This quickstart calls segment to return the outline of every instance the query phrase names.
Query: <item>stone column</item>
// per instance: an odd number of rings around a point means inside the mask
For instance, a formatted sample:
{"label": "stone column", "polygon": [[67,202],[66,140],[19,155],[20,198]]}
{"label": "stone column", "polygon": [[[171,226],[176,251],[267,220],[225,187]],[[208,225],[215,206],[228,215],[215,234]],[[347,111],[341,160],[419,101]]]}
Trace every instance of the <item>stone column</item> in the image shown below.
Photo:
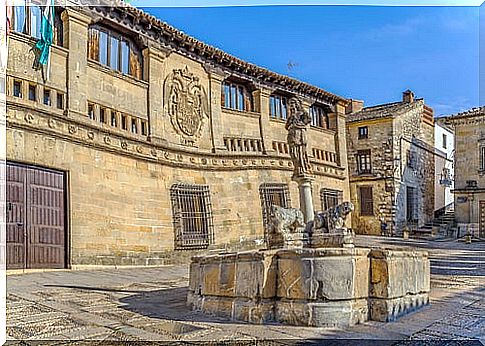
{"label": "stone column", "polygon": [[253,97],[255,105],[257,105],[260,116],[259,120],[260,130],[261,139],[263,147],[263,154],[271,155],[275,153],[274,149],[272,147],[271,139],[269,135],[270,131],[270,119],[269,102],[269,98],[272,92],[271,90],[263,87],[259,87],[258,89],[253,92]]}
{"label": "stone column", "polygon": [[152,142],[158,144],[163,144],[167,142],[164,138],[165,130],[165,123],[170,120],[165,118],[163,107],[163,91],[165,74],[163,74],[164,68],[164,62],[170,53],[170,50],[162,51],[153,47],[149,47],[143,50],[144,66],[144,78],[149,83],[147,99],[148,97],[148,122],[149,134],[148,139]]}
{"label": "stone column", "polygon": [[68,116],[81,116],[86,117],[87,113],[87,96],[88,85],[87,62],[88,28],[89,23],[91,22],[91,18],[72,9],[66,8],[62,15],[64,30],[64,43],[69,51],[67,66],[67,88],[68,92],[66,96],[66,107]]}
{"label": "stone column", "polygon": [[208,74],[209,82],[208,98],[210,118],[210,130],[212,146],[212,150],[214,153],[223,151],[227,151],[223,141],[222,107],[222,84],[226,76],[223,71],[211,66],[205,66],[205,69]]}
{"label": "stone column", "polygon": [[339,102],[338,102],[335,107],[336,131],[335,144],[338,166],[346,168],[347,166],[347,157],[346,134],[346,124],[345,105]]}
{"label": "stone column", "polygon": [[307,223],[312,220],[313,220],[314,216],[314,211],[312,195],[312,189],[311,182],[315,179],[310,176],[300,176],[298,177],[293,177],[293,179],[298,185],[299,191],[300,205],[300,209],[304,215],[304,219],[305,223]]}

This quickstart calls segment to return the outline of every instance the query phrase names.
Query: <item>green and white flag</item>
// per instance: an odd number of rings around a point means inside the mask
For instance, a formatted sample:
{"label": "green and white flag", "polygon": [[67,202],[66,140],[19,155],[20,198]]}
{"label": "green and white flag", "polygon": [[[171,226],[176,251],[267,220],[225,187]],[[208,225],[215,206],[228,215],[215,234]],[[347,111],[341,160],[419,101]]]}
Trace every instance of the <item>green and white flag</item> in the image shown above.
{"label": "green and white flag", "polygon": [[47,76],[49,75],[50,55],[50,49],[53,42],[54,26],[54,17],[53,10],[54,12],[53,0],[46,0],[46,4],[42,16],[41,23],[41,27],[40,38],[36,43],[35,47],[38,51],[38,63],[42,65],[47,65]]}

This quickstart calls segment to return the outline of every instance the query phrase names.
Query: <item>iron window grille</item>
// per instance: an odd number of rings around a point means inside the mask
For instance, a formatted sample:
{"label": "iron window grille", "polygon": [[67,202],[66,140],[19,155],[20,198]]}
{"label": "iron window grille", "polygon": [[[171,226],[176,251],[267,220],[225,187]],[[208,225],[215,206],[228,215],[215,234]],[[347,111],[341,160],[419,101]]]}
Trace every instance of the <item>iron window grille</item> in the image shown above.
{"label": "iron window grille", "polygon": [[285,208],[291,208],[291,203],[290,196],[288,186],[287,184],[279,183],[262,183],[259,189],[260,193],[261,205],[262,210],[263,224],[265,232],[265,239],[271,213],[271,209],[272,205],[276,205]]}
{"label": "iron window grille", "polygon": [[480,169],[481,171],[485,171],[485,145],[480,147]]}
{"label": "iron window grille", "polygon": [[322,210],[324,211],[336,206],[341,203],[342,203],[343,199],[343,192],[339,190],[328,189],[323,187],[320,191],[320,195]]}
{"label": "iron window grille", "polygon": [[205,185],[194,185],[182,183],[171,185],[170,194],[172,206],[174,233],[174,246],[176,250],[193,249],[200,249],[207,248],[214,240],[214,231],[212,211],[210,196],[209,186]]}

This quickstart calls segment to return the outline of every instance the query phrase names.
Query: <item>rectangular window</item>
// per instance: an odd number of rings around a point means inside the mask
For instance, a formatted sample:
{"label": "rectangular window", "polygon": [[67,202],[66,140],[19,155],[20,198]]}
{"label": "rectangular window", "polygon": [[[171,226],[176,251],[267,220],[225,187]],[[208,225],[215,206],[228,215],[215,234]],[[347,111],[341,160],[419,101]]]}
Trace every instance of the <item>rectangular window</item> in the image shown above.
{"label": "rectangular window", "polygon": [[374,215],[373,206],[373,196],[372,187],[368,186],[360,186],[359,189],[360,212],[360,215],[365,216],[372,216]]}
{"label": "rectangular window", "polygon": [[480,169],[483,171],[485,171],[485,145],[480,147]]}
{"label": "rectangular window", "polygon": [[99,119],[100,123],[106,123],[106,108],[102,107],[100,107],[100,114]]}
{"label": "rectangular window", "polygon": [[121,126],[123,130],[127,130],[128,128],[127,121],[127,117],[124,115],[122,115],[121,118]]}
{"label": "rectangular window", "polygon": [[113,112],[113,110],[111,114],[111,119],[110,123],[112,127],[117,127],[117,120],[116,116]]}
{"label": "rectangular window", "polygon": [[338,205],[342,203],[343,201],[343,192],[338,190],[323,188],[320,192],[321,203],[322,205],[322,210],[325,211]]}
{"label": "rectangular window", "polygon": [[447,136],[446,134],[442,134],[442,147],[445,149],[447,149]]}
{"label": "rectangular window", "polygon": [[287,98],[283,96],[275,95],[271,95],[270,98],[270,116],[273,118],[279,119],[286,120],[287,116]]}
{"label": "rectangular window", "polygon": [[368,127],[366,126],[364,127],[359,127],[358,130],[358,139],[364,139],[368,138]]}
{"label": "rectangular window", "polygon": [[14,31],[22,33],[26,33],[26,7],[22,6],[15,6],[14,8],[13,29]]}
{"label": "rectangular window", "polygon": [[263,224],[266,236],[270,220],[271,210],[272,205],[276,205],[285,208],[291,208],[291,203],[288,185],[281,183],[262,183],[259,188],[262,212],[263,220]]}
{"label": "rectangular window", "polygon": [[244,86],[228,82],[223,82],[223,102],[224,107],[236,110],[243,111],[250,111],[251,109],[252,100],[251,96],[247,90]]}
{"label": "rectangular window", "polygon": [[88,115],[89,119],[94,120],[95,118],[94,109],[94,105],[90,103],[88,103]]}
{"label": "rectangular window", "polygon": [[43,96],[43,101],[44,105],[46,105],[51,106],[52,102],[51,101],[51,91],[48,89],[44,89]]}
{"label": "rectangular window", "polygon": [[58,91],[57,96],[56,105],[58,109],[64,109],[64,94],[63,94],[59,92]]}
{"label": "rectangular window", "polygon": [[104,65],[108,65],[108,35],[106,32],[100,31],[99,34],[99,62]]}
{"label": "rectangular window", "polygon": [[22,98],[22,82],[18,80],[14,80],[13,85],[13,96],[16,97]]}
{"label": "rectangular window", "polygon": [[30,34],[32,37],[39,38],[41,37],[41,26],[42,16],[40,7],[36,6],[30,6]]}
{"label": "rectangular window", "polygon": [[112,69],[117,70],[119,70],[119,41],[118,39],[114,37],[110,37],[110,45],[109,52],[110,50],[109,61],[109,65]]}
{"label": "rectangular window", "polygon": [[367,173],[371,173],[371,151],[369,150],[359,150],[357,153],[357,165],[358,173],[361,174]]}
{"label": "rectangular window", "polygon": [[128,42],[124,41],[121,41],[121,72],[125,74],[128,74],[129,72],[129,46]]}
{"label": "rectangular window", "polygon": [[29,100],[32,101],[36,101],[36,97],[37,95],[36,90],[36,86],[32,84],[29,84]]}
{"label": "rectangular window", "polygon": [[171,186],[170,192],[175,238],[175,249],[197,249],[206,248],[213,243],[214,234],[212,212],[209,187],[206,185],[195,185],[178,183]]}
{"label": "rectangular window", "polygon": [[408,150],[407,153],[407,165],[409,168],[416,169],[417,165],[417,154],[416,152],[412,150]]}
{"label": "rectangular window", "polygon": [[317,127],[324,128],[328,128],[328,118],[323,108],[316,105],[310,106],[311,125]]}
{"label": "rectangular window", "polygon": [[145,121],[141,121],[141,134],[143,135],[147,135],[147,126]]}
{"label": "rectangular window", "polygon": [[136,119],[132,119],[131,122],[131,132],[137,134],[138,132],[137,126],[137,122]]}

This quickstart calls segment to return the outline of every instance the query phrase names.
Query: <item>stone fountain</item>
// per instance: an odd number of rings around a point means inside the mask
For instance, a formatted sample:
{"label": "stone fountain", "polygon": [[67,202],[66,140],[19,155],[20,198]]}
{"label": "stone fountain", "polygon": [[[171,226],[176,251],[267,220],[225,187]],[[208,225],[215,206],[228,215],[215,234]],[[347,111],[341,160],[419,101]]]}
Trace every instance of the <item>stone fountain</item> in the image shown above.
{"label": "stone fountain", "polygon": [[273,206],[267,234],[267,250],[260,250],[193,257],[190,266],[188,304],[192,309],[237,321],[256,323],[280,322],[284,324],[323,327],[346,327],[370,320],[386,322],[392,321],[429,303],[430,269],[427,251],[359,248],[354,246],[354,233],[345,226],[345,220],[355,207],[348,201],[322,212],[314,213],[311,191],[312,173],[307,154],[306,131],[311,120],[297,97],[288,101],[289,115],[286,123],[290,153],[294,166],[293,180],[298,183],[300,195],[300,209]]}

